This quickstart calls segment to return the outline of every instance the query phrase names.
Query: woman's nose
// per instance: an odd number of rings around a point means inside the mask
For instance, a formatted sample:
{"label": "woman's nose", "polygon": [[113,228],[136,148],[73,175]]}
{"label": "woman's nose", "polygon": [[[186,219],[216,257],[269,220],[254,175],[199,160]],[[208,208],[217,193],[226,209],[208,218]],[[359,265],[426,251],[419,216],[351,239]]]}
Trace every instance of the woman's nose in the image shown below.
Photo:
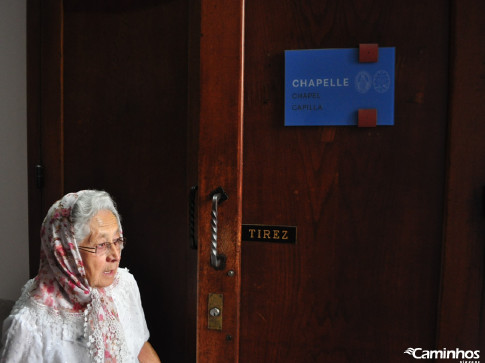
{"label": "woman's nose", "polygon": [[108,261],[111,262],[115,262],[120,260],[121,256],[121,250],[117,248],[112,244],[108,245],[110,246],[107,256]]}

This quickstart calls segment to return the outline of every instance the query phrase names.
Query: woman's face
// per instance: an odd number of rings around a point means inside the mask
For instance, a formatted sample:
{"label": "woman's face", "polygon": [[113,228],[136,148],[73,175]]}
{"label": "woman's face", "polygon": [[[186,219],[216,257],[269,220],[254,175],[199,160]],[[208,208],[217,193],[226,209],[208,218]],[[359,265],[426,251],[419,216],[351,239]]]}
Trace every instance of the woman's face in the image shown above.
{"label": "woman's face", "polygon": [[[91,287],[96,288],[101,288],[106,287],[112,284],[116,275],[120,260],[121,252],[111,244],[111,248],[107,251],[106,255],[99,256],[93,253],[80,250],[86,273],[87,279]],[[99,243],[112,242],[120,237],[120,232],[117,219],[111,211],[107,210],[100,210],[91,220],[89,225],[91,233],[78,245],[86,247],[96,247]]]}

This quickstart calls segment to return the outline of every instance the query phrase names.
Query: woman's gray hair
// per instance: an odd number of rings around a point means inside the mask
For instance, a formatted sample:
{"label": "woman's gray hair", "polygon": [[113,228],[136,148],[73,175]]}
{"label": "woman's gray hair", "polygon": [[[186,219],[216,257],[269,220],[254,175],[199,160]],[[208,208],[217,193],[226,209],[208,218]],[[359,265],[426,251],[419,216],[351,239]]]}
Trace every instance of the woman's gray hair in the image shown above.
{"label": "woman's gray hair", "polygon": [[71,213],[71,221],[73,225],[74,236],[78,245],[91,233],[89,225],[91,220],[96,214],[102,210],[108,210],[112,212],[117,219],[120,230],[121,230],[121,218],[116,208],[116,204],[108,193],[104,191],[92,190],[86,190],[79,192],[78,198],[73,207]]}

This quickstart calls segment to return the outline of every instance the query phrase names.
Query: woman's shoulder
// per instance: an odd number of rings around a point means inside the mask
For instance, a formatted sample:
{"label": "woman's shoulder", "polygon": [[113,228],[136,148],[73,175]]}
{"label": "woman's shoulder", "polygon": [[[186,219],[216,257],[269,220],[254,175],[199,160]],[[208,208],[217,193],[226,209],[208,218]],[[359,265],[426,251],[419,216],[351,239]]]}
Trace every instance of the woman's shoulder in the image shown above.
{"label": "woman's shoulder", "polygon": [[118,268],[118,278],[116,283],[114,284],[113,289],[114,291],[119,290],[127,292],[130,291],[138,291],[138,285],[134,276],[131,272],[129,272],[128,268]]}
{"label": "woman's shoulder", "polygon": [[11,313],[4,321],[3,325],[2,344],[2,348],[0,361],[32,361],[54,361],[46,358],[43,354],[56,354],[64,349],[62,341],[76,341],[78,337],[83,336],[83,315],[55,311],[37,302],[30,294],[33,280],[31,280],[24,287],[21,297],[17,300]]}
{"label": "woman's shoulder", "polygon": [[23,289],[20,297],[16,302],[9,316],[4,320],[3,324],[4,340],[7,336],[14,337],[18,340],[29,342],[33,339],[40,337],[41,335],[46,336],[53,335],[47,333],[56,331],[59,327],[60,319],[57,319],[34,300],[30,295],[33,280],[29,280]]}
{"label": "woman's shoulder", "polygon": [[136,283],[136,281],[133,275],[129,270],[128,268],[118,268],[118,272],[119,282],[122,283]]}
{"label": "woman's shoulder", "polygon": [[32,317],[36,315],[36,311],[35,306],[31,301],[30,292],[34,284],[34,279],[31,279],[23,286],[20,297],[18,299],[15,303],[9,315],[5,321],[28,322],[32,321]]}
{"label": "woman's shoulder", "polygon": [[52,332],[55,335],[60,335],[62,330],[67,326],[77,326],[83,319],[82,313],[70,313],[62,311],[58,311],[50,308],[40,303],[30,295],[35,280],[30,280],[24,287],[21,296],[16,302],[9,316],[5,320],[4,329],[6,325],[20,329],[26,329],[30,331]]}

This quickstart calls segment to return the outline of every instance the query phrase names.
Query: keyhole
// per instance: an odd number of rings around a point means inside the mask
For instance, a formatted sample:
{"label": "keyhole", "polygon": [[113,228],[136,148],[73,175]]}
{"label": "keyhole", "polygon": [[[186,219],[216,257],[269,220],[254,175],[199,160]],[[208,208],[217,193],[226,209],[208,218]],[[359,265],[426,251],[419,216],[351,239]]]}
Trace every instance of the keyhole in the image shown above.
{"label": "keyhole", "polygon": [[215,317],[220,316],[221,312],[220,309],[216,308],[212,308],[210,311],[210,315],[213,317]]}

